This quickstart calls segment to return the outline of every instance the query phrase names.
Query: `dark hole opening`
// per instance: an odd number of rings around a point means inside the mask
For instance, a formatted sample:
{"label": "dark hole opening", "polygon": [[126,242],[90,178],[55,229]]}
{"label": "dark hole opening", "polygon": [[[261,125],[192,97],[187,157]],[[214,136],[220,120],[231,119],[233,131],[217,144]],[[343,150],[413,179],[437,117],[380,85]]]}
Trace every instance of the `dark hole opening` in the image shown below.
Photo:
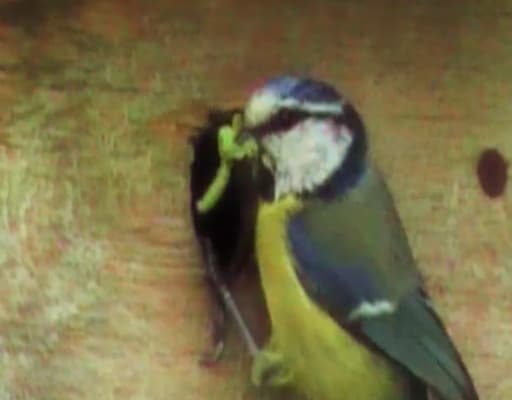
{"label": "dark hole opening", "polygon": [[219,272],[224,280],[228,283],[241,273],[241,267],[246,264],[252,254],[254,221],[255,197],[252,192],[249,183],[250,166],[245,163],[237,164],[234,168],[227,188],[216,207],[207,213],[200,215],[196,210],[196,202],[205,192],[208,186],[213,180],[220,162],[217,146],[217,132],[222,125],[229,124],[234,114],[240,110],[215,110],[210,113],[206,124],[199,128],[191,140],[194,158],[191,167],[190,183],[192,219],[198,239],[205,238],[210,240],[218,262]]}

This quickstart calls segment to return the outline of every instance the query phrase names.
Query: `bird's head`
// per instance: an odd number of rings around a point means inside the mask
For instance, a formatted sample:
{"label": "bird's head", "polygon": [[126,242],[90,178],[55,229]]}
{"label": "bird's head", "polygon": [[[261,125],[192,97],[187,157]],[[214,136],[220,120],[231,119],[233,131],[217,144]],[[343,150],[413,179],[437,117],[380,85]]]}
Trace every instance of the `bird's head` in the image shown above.
{"label": "bird's head", "polygon": [[340,194],[356,184],[364,169],[366,154],[365,128],[360,117],[353,107],[336,89],[322,81],[285,76],[271,79],[251,95],[244,110],[244,131],[259,143],[261,162],[271,189],[270,197],[277,198],[290,194],[298,196],[317,195],[332,197]]}

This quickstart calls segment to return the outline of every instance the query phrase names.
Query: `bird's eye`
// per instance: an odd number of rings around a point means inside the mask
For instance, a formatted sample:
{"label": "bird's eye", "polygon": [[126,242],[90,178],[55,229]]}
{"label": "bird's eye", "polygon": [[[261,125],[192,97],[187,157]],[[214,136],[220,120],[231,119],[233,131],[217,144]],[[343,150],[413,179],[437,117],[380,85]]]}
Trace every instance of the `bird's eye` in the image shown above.
{"label": "bird's eye", "polygon": [[288,127],[294,124],[298,118],[298,113],[292,110],[284,109],[278,113],[276,117],[277,121],[276,122],[280,125],[284,127]]}
{"label": "bird's eye", "polygon": [[305,113],[300,111],[287,109],[282,109],[277,113],[273,122],[275,126],[276,130],[287,130],[291,128],[301,120],[306,117]]}
{"label": "bird's eye", "polygon": [[307,117],[308,114],[303,111],[297,110],[285,109],[281,109],[267,121],[253,128],[253,131],[258,133],[260,135],[264,135],[267,133],[272,133],[280,131],[284,131],[288,130],[298,123],[303,119]]}
{"label": "bird's eye", "polygon": [[264,153],[263,155],[262,153],[261,159],[262,163],[268,170],[273,171],[274,167],[273,162],[270,156],[269,155]]}

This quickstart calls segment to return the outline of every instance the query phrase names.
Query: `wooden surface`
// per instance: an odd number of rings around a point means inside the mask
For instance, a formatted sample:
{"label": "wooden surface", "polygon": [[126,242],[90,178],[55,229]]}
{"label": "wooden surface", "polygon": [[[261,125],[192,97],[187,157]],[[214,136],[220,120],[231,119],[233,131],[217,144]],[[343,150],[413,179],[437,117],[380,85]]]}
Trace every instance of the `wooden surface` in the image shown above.
{"label": "wooden surface", "polygon": [[186,143],[187,125],[201,117],[201,104],[240,105],[250,89],[267,77],[283,73],[309,73],[334,83],[357,105],[371,132],[372,152],[388,176],[416,256],[436,302],[473,375],[483,400],[502,400],[512,397],[512,267],[511,188],[502,197],[491,201],[480,191],[475,172],[479,151],[488,146],[498,147],[509,160],[512,156],[511,80],[512,54],[512,1],[425,2],[393,1],[196,1],[4,1],[0,1],[0,291],[0,399],[257,399],[266,397],[248,385],[248,358],[235,334],[230,336],[224,361],[212,369],[201,368],[197,361],[208,340],[207,296],[188,212],[187,176],[190,153]]}

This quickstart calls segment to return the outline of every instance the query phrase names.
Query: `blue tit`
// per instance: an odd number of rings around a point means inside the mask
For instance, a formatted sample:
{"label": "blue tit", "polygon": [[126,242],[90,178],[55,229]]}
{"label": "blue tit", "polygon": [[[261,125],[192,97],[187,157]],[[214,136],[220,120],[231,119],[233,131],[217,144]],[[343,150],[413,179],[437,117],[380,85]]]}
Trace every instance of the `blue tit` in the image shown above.
{"label": "blue tit", "polygon": [[381,175],[367,155],[367,137],[362,119],[354,107],[339,91],[323,81],[284,76],[270,80],[251,95],[244,109],[243,129],[239,139],[249,138],[258,144],[257,160],[260,167],[256,178],[259,196],[255,245],[265,299],[271,322],[271,337],[255,358],[252,367],[253,383],[275,386],[290,385],[307,398],[313,400],[477,400],[478,396],[471,378],[423,286],[421,277],[390,193]]}

